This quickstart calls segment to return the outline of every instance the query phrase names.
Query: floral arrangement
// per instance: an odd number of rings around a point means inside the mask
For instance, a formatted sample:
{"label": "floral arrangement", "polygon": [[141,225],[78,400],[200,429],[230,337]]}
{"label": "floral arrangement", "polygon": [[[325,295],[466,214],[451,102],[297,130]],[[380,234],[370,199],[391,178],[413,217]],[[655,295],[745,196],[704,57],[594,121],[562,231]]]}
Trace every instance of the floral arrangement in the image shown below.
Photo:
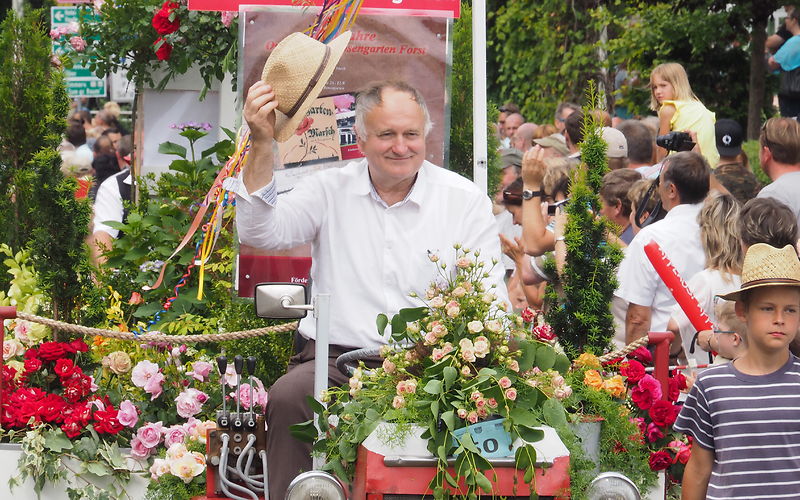
{"label": "floral arrangement", "polygon": [[[569,365],[568,359],[549,344],[536,339],[530,332],[530,326],[517,316],[506,312],[506,306],[482,280],[488,276],[488,263],[479,260],[480,253],[455,245],[452,272],[436,253],[429,256],[440,272],[440,279],[429,287],[420,299],[425,306],[402,310],[390,320],[385,314],[378,317],[377,324],[380,334],[390,323],[392,343],[384,349],[382,366],[372,369],[362,366],[356,369],[347,386],[328,390],[326,398],[333,403],[324,411],[321,405],[316,405],[321,425],[335,414],[339,420],[313,448],[327,457],[326,468],[344,480],[349,480],[358,445],[383,421],[399,424],[399,429],[410,429],[410,423],[425,428],[421,437],[428,440],[428,449],[437,459],[437,472],[429,486],[435,498],[448,498],[454,494],[472,497],[481,490],[491,494],[492,486],[484,471],[491,468],[467,431],[456,438],[456,431],[485,420],[503,418],[503,426],[513,440],[520,438],[521,444],[513,453],[518,469],[524,471],[524,482],[533,485],[535,451],[530,443],[540,440],[543,432],[535,428],[541,422],[536,413],[549,405],[564,414],[557,400],[548,399],[549,390],[541,383],[546,376],[555,382],[558,373],[565,373]],[[311,421],[293,428],[296,437],[314,440],[317,434]],[[448,470],[447,457],[457,456],[454,470]]]}
{"label": "floral arrangement", "polygon": [[130,0],[123,2],[107,2],[103,0],[94,0],[93,5],[82,10],[79,23],[59,28],[50,32],[52,39],[60,44],[67,65],[80,64],[88,67],[101,77],[120,70],[127,71],[127,77],[139,87],[144,84],[155,85],[152,74],[159,69],[166,69],[166,75],[157,83],[157,88],[162,88],[176,75],[184,73],[193,67],[197,67],[204,82],[204,94],[215,80],[221,81],[227,73],[235,76],[237,44],[237,12],[218,12],[189,11],[186,1]]}
{"label": "floral arrangement", "polygon": [[667,470],[672,483],[680,483],[685,465],[691,455],[691,444],[687,437],[672,430],[672,426],[677,418],[681,407],[677,402],[681,391],[687,389],[687,380],[677,369],[669,379],[667,396],[664,400],[661,384],[652,376],[646,372],[644,365],[635,360],[628,360],[620,363],[620,374],[625,377],[629,391],[629,406],[633,411],[633,421],[637,424],[642,438],[651,451],[648,461],[650,468],[655,471]]}

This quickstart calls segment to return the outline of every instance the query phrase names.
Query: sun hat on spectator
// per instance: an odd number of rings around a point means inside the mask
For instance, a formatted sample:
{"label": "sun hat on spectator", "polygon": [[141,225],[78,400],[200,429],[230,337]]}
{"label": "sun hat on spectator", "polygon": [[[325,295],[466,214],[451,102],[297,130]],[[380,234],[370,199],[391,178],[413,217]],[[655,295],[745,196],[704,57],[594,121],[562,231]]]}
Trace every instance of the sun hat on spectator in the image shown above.
{"label": "sun hat on spectator", "polygon": [[734,292],[718,296],[723,299],[733,301],[738,300],[744,291],[767,286],[785,286],[800,287],[800,261],[793,246],[787,245],[780,249],[771,246],[765,243],[756,243],[749,248],[744,260],[741,276],[741,288]]}
{"label": "sun hat on spectator", "polygon": [[327,44],[321,42],[299,32],[290,34],[275,46],[263,67],[262,80],[272,86],[276,99],[279,104],[276,110],[275,139],[280,142],[284,142],[292,136],[316,98],[317,98],[333,72],[351,37],[351,31],[346,31]]}
{"label": "sun hat on spectator", "polygon": [[539,139],[534,139],[533,142],[544,148],[553,148],[557,150],[561,155],[565,156],[569,155],[569,150],[563,137],[559,134],[553,134]]}

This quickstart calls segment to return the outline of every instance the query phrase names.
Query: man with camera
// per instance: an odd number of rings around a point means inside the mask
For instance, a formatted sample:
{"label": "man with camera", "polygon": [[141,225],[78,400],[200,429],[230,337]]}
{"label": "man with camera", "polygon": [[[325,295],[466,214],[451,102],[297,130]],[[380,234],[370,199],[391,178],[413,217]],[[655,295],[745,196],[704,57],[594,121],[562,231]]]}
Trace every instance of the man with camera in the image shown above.
{"label": "man with camera", "polygon": [[644,252],[644,246],[653,241],[657,242],[681,277],[686,281],[706,266],[697,218],[703,202],[709,191],[710,171],[708,164],[700,154],[693,152],[678,152],[670,155],[664,160],[659,177],[658,191],[663,209],[668,212],[663,219],[645,226],[632,240],[618,273],[619,285],[615,295],[628,302],[625,319],[626,343],[630,343],[652,331],[665,331],[670,316],[670,312],[675,303],[672,295],[658,275]]}
{"label": "man with camera", "polygon": [[761,190],[757,196],[761,198],[768,197],[775,199],[787,205],[795,215],[800,223],[800,198],[797,193],[800,192],[800,124],[794,118],[770,118],[762,128],[759,140],[760,145],[759,156],[761,167],[773,182]]}

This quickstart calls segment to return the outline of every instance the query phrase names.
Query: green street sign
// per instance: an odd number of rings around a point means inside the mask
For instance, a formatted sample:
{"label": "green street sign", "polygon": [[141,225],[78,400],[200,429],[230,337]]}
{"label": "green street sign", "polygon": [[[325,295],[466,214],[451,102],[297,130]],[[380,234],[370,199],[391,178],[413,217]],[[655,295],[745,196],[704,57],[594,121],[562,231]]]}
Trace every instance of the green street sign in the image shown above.
{"label": "green street sign", "polygon": [[75,6],[55,6],[51,8],[51,27],[55,28],[55,27],[68,24],[73,22],[77,23],[79,20],[79,13],[81,9],[84,9],[84,20],[100,21],[100,16],[91,9],[82,8]]}
{"label": "green street sign", "polygon": [[87,78],[81,77],[67,79],[67,92],[70,97],[105,97],[107,94],[106,83],[105,79],[99,79],[95,77]]}

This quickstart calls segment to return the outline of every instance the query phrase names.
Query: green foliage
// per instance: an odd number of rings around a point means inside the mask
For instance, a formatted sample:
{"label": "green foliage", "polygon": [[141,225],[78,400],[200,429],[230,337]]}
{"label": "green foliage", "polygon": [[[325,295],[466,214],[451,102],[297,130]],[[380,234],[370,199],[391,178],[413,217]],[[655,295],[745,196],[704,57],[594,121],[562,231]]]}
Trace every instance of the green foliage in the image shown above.
{"label": "green foliage", "polygon": [[600,65],[595,44],[599,39],[599,26],[592,20],[591,13],[596,7],[596,2],[584,0],[565,2],[558,0],[523,0],[503,3],[493,15],[494,30],[488,34],[498,73],[491,93],[497,99],[508,99],[519,103],[525,119],[539,123],[552,123],[557,103],[564,100],[576,102],[580,96],[586,81],[600,76]]}
{"label": "green foliage", "polygon": [[[384,352],[384,364],[369,372],[362,366],[355,370],[347,385],[328,390],[325,399],[331,403],[327,409],[312,399],[309,403],[317,414],[317,425],[328,430],[319,440],[313,421],[292,427],[294,437],[314,442],[313,451],[326,456],[325,468],[345,481],[351,479],[359,445],[384,421],[378,435],[384,442],[401,443],[412,431],[427,442],[427,450],[437,459],[436,472],[428,486],[435,499],[474,498],[481,492],[491,493],[491,465],[471,436],[469,425],[495,416],[503,419],[502,426],[512,442],[518,438],[525,442],[514,454],[516,467],[524,473],[524,484],[533,485],[536,457],[532,443],[542,439],[543,432],[535,427],[544,422],[565,422],[565,409],[545,391],[538,375],[545,373],[552,379],[555,365],[566,371],[570,362],[551,345],[533,339],[520,317],[500,311],[491,304],[497,297],[481,283],[491,267],[477,259],[479,253],[455,246],[456,273],[451,273],[443,262],[438,264],[440,276],[426,291],[425,307],[402,309],[392,319],[382,314],[376,323],[380,334],[390,324],[392,343]],[[339,417],[334,428],[328,424],[331,415]],[[454,472],[449,471],[449,457],[455,457]],[[438,263],[439,255],[430,255],[431,261]]]}
{"label": "green foliage", "polygon": [[[469,179],[473,179],[474,154],[473,149],[473,92],[472,81],[473,77],[472,54],[472,11],[469,3],[462,3],[461,17],[454,22],[453,31],[453,63],[450,73],[452,93],[450,114],[450,131],[448,155],[446,162],[449,169],[456,172]],[[487,119],[488,133],[487,149],[488,154],[487,177],[487,193],[495,193],[501,176],[500,160],[497,151],[499,144],[494,127],[498,113],[495,106],[489,102]]]}
{"label": "green foliage", "polygon": [[747,155],[750,166],[758,181],[764,186],[769,185],[772,181],[766,173],[761,168],[759,155],[760,145],[759,141],[756,139],[754,140],[747,141],[742,144],[743,152]]}
{"label": "green foliage", "polygon": [[[125,497],[125,487],[131,476],[131,471],[116,442],[103,440],[92,429],[91,434],[73,442],[66,437],[61,429],[42,425],[25,432],[21,440],[22,453],[18,462],[17,472],[9,481],[9,486],[12,491],[29,479],[34,482],[34,491],[38,496],[47,484],[61,483],[65,485],[69,498],[77,500],[111,500]],[[7,431],[0,431],[0,437],[13,439],[21,432]]]}
{"label": "green foliage", "polygon": [[38,270],[41,288],[50,298],[53,317],[69,322],[76,307],[77,299],[88,286],[84,241],[89,223],[90,209],[87,202],[74,199],[75,182],[64,178],[60,170],[60,158],[56,150],[60,142],[69,105],[61,73],[50,69],[50,42],[45,34],[41,11],[31,11],[21,19],[10,13],[4,22],[0,39],[0,50],[5,56],[0,62],[0,110],[5,118],[0,125],[0,217],[4,222],[2,232],[3,240],[16,250],[29,245],[33,262]]}
{"label": "green foliage", "polygon": [[[203,96],[215,80],[220,81],[228,74],[236,78],[237,46],[237,20],[233,21],[229,27],[223,26],[219,12],[190,11],[184,2],[173,13],[172,17],[180,22],[180,26],[174,33],[159,35],[152,25],[153,16],[164,3],[160,0],[127,0],[123,2],[105,2],[97,13],[89,6],[83,10],[80,26],[80,36],[89,43],[84,51],[67,51],[72,61],[86,65],[101,78],[115,71],[125,71],[129,80],[133,81],[138,88],[145,84],[161,89],[177,75],[185,73],[192,68],[197,68],[204,83]],[[162,41],[171,45],[173,49],[167,61],[158,61],[156,51],[161,45]],[[163,71],[163,77],[156,83],[153,79],[157,71]],[[62,37],[62,46],[69,47],[68,39],[73,35]]]}
{"label": "green foliage", "polygon": [[[599,99],[594,86],[590,81],[587,104],[584,108],[584,141],[581,145],[582,164],[575,173],[570,186],[570,199],[566,208],[568,219],[564,234],[567,251],[565,270],[555,282],[548,285],[546,299],[551,304],[546,314],[547,322],[552,326],[567,354],[573,359],[585,351],[597,354],[603,353],[614,334],[613,319],[609,307],[613,293],[617,285],[615,270],[622,258],[621,250],[605,240],[611,229],[609,221],[603,217],[595,217],[601,207],[598,192],[604,175],[607,170],[606,144],[602,139],[599,126],[589,110],[598,108]],[[552,276],[557,275],[552,258],[545,266]]]}
{"label": "green foliage", "polygon": [[[687,2],[620,1],[598,2],[583,0],[564,2],[557,0],[522,0],[502,3],[491,18],[493,27],[489,34],[491,54],[497,74],[491,92],[491,96],[520,102],[525,118],[537,122],[552,122],[553,113],[559,101],[578,101],[587,80],[595,79],[607,90],[612,89],[617,71],[624,68],[632,79],[618,92],[608,94],[607,108],[613,112],[613,106],[623,105],[634,115],[648,115],[649,95],[647,85],[650,71],[658,64],[669,61],[679,62],[687,69],[693,89],[702,102],[720,118],[731,118],[745,124],[747,116],[750,64],[749,46],[751,25],[750,2],[723,3],[707,0]],[[777,78],[770,75],[767,82],[767,91],[777,89]],[[771,115],[771,103],[765,102],[764,114]],[[605,27],[607,42],[601,42],[601,33]],[[605,61],[599,56],[602,47]]]}
{"label": "green foliage", "polygon": [[189,499],[202,496],[205,492],[205,484],[194,480],[187,484],[181,479],[171,474],[165,474],[158,479],[149,483],[145,499],[148,500],[170,500]]}
{"label": "green foliage", "polygon": [[[631,479],[642,492],[648,491],[656,482],[656,474],[648,467],[649,449],[639,438],[640,434],[637,426],[630,419],[629,411],[621,400],[614,399],[608,392],[591,388],[582,383],[586,369],[578,369],[571,372],[567,378],[569,384],[573,389],[572,396],[565,401],[572,420],[569,425],[557,427],[559,435],[570,451],[570,474],[572,498],[577,500],[586,498],[585,492],[597,472],[614,471],[622,473]],[[601,423],[599,456],[596,464],[592,463],[583,450],[579,437],[575,435],[576,425],[586,422],[585,417],[593,417]]]}
{"label": "green foliage", "polygon": [[[63,116],[56,115],[60,108],[59,96],[55,95],[54,88],[58,81],[51,76],[50,61],[50,43],[47,37],[43,17],[43,11],[29,11],[20,19],[10,9],[0,28],[0,116],[4,116],[0,123],[0,219],[3,223],[0,227],[0,241],[9,243],[12,248],[19,249],[28,241],[31,229],[39,222],[31,213],[37,205],[36,193],[37,175],[29,164],[35,153],[43,148],[52,147],[52,134],[63,132]],[[54,131],[54,125],[59,118],[62,120]]]}

